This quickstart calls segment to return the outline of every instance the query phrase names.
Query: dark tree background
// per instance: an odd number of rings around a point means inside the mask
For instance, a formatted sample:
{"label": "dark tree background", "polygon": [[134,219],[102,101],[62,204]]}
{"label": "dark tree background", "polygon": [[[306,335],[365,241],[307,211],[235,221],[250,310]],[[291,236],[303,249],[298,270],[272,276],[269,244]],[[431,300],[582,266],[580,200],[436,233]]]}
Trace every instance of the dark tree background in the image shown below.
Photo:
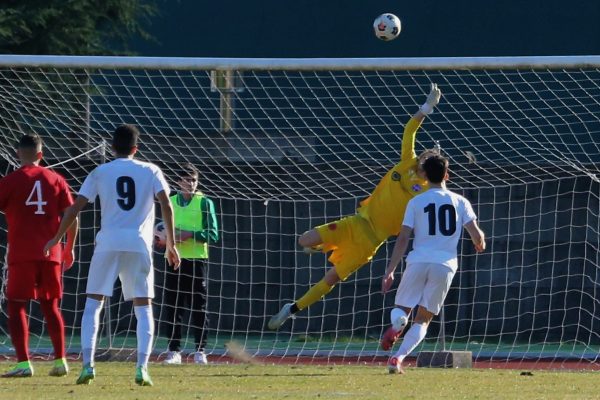
{"label": "dark tree background", "polygon": [[46,54],[69,55],[114,55],[130,53],[129,44],[131,37],[149,41],[151,37],[146,28],[150,22],[150,18],[156,14],[157,9],[154,1],[134,0],[78,0],[74,1],[54,0],[13,0],[0,3],[0,54]]}

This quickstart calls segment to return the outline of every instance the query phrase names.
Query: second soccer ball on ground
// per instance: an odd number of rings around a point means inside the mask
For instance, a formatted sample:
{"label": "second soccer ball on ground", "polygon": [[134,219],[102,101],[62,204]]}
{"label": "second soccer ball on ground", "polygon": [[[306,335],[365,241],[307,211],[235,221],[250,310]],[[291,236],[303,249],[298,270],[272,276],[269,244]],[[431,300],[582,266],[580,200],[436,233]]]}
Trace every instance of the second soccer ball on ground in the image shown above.
{"label": "second soccer ball on ground", "polygon": [[400,33],[401,29],[401,22],[399,18],[395,15],[390,13],[384,13],[376,18],[373,24],[374,32],[376,37],[381,40],[385,41],[389,41],[397,38]]}
{"label": "second soccer ball on ground", "polygon": [[163,221],[160,221],[155,225],[154,230],[155,241],[158,245],[163,246],[166,244],[166,236],[165,226]]}

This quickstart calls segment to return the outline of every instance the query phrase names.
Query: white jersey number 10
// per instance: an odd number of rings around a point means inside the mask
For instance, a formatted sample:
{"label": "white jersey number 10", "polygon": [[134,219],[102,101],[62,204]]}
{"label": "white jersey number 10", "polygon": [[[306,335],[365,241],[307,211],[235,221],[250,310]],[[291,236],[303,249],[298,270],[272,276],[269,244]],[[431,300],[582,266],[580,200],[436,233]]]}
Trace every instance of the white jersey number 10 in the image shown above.
{"label": "white jersey number 10", "polygon": [[434,236],[436,233],[436,225],[439,225],[439,232],[444,236],[452,236],[456,231],[456,208],[451,204],[444,204],[439,207],[436,218],[436,203],[431,203],[424,207],[424,212],[428,214],[429,230],[429,235]]}

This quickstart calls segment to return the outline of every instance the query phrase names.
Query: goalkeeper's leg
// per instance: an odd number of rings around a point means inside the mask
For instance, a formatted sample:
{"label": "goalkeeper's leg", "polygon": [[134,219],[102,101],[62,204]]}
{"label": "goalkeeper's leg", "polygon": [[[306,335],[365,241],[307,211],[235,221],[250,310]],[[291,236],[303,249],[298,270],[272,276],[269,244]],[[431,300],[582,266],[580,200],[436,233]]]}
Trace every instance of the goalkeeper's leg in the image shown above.
{"label": "goalkeeper's leg", "polygon": [[273,330],[277,329],[289,318],[299,311],[304,309],[320,300],[324,296],[331,291],[334,286],[340,279],[334,267],[332,268],[325,274],[324,278],[311,287],[304,295],[295,302],[284,305],[282,309],[269,320],[268,327]]}
{"label": "goalkeeper's leg", "polygon": [[[344,279],[357,269],[363,264],[356,255],[352,253],[352,249],[356,247],[352,240],[355,237],[359,237],[359,227],[356,216],[353,216],[319,226],[306,232],[299,237],[298,242],[307,252],[316,251],[328,251],[333,250],[328,260],[333,263],[334,267],[330,269],[320,281],[315,284],[301,297],[289,306],[289,311],[292,315],[306,308],[315,303],[331,291],[334,286],[343,278]],[[355,230],[355,236],[351,233]]]}
{"label": "goalkeeper's leg", "polygon": [[333,288],[340,280],[335,268],[333,266],[325,275],[321,280],[314,285],[301,297],[293,304],[290,311],[294,314],[310,306],[318,301],[332,290]]}
{"label": "goalkeeper's leg", "polygon": [[289,318],[299,311],[304,309],[315,303],[332,290],[333,286],[341,280],[344,280],[369,261],[382,243],[377,241],[369,223],[357,214],[343,219],[322,225],[303,234],[299,239],[299,244],[304,247],[324,246],[323,251],[332,251],[328,259],[334,266],[325,275],[323,279],[314,285],[300,298],[293,303],[288,303],[275,315],[271,318],[268,324],[269,329],[277,329]]}

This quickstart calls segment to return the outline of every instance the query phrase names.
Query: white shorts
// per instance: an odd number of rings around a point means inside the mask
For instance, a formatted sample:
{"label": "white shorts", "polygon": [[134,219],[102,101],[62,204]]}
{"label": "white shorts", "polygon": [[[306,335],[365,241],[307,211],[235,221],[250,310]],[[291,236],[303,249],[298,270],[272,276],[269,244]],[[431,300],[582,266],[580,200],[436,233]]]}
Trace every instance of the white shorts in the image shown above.
{"label": "white shorts", "polygon": [[413,308],[417,305],[422,306],[435,315],[439,313],[449,289],[455,272],[449,267],[442,264],[432,263],[409,263],[402,276],[396,293],[395,304],[404,307]]}
{"label": "white shorts", "polygon": [[114,287],[117,277],[121,280],[123,296],[125,300],[130,300],[134,298],[154,298],[154,274],[151,255],[146,253],[117,251],[109,252],[94,252],[90,266],[86,290],[86,294],[96,294],[110,297],[113,293]]}

